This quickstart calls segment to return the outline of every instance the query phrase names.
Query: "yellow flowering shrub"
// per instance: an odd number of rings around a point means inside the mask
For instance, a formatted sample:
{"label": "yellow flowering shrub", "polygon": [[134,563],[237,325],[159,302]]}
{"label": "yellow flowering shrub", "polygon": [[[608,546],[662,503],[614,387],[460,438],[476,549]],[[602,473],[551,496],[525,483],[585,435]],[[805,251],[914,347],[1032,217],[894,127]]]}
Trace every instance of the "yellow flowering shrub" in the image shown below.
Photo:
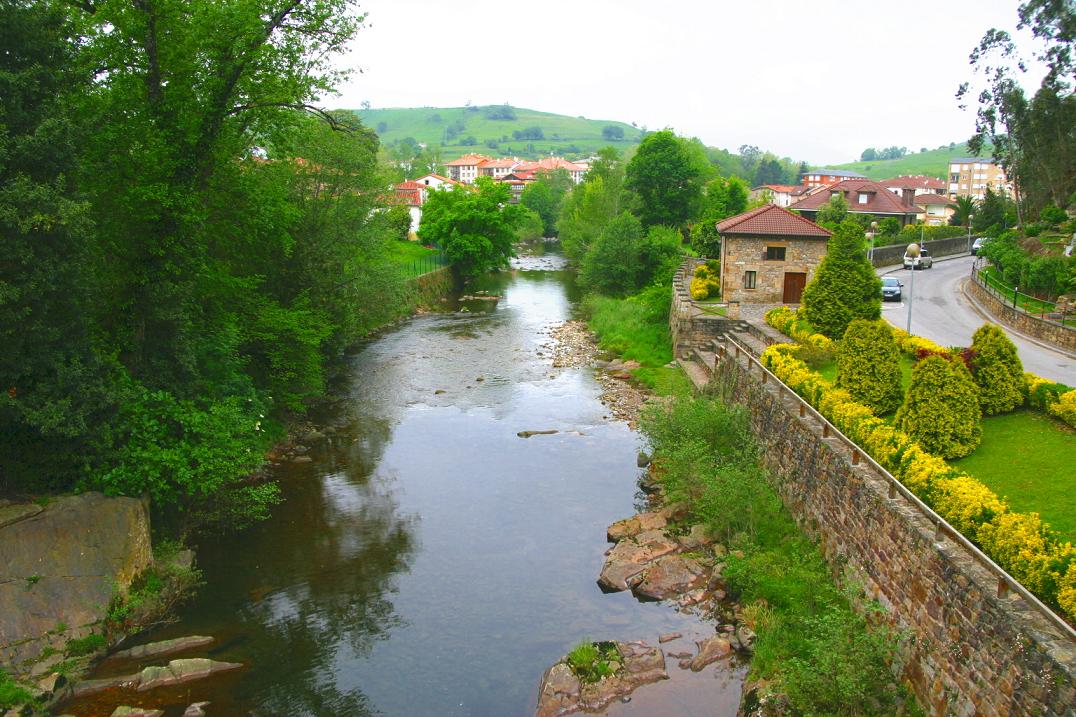
{"label": "yellow flowering shrub", "polygon": [[1059,582],[1058,603],[1063,610],[1070,615],[1076,615],[1076,561],[1072,561]]}
{"label": "yellow flowering shrub", "polygon": [[715,272],[715,269],[707,264],[700,264],[695,268],[689,290],[691,296],[693,300],[703,300],[720,295],[720,274],[719,267]]}
{"label": "yellow flowering shrub", "polygon": [[942,478],[935,481],[932,495],[933,508],[958,530],[970,539],[975,541],[980,525],[1007,511],[1008,507],[994,492],[977,480],[965,474],[958,473],[950,477]]}
{"label": "yellow flowering shrub", "polygon": [[1051,603],[1049,592],[1052,586],[1056,597],[1056,584],[1060,577],[1051,567],[1054,557],[1050,539],[1045,526],[1037,513],[1004,512],[979,527],[977,539],[983,550],[1032,592]]}
{"label": "yellow flowering shrub", "polygon": [[1061,395],[1058,401],[1047,405],[1047,411],[1052,415],[1058,418],[1071,426],[1076,427],[1076,390],[1071,390]]}
{"label": "yellow flowering shrub", "polygon": [[776,329],[803,344],[808,344],[823,350],[833,350],[833,341],[827,337],[815,331],[811,325],[804,319],[800,313],[786,306],[782,306],[771,310],[765,314],[765,321]]}

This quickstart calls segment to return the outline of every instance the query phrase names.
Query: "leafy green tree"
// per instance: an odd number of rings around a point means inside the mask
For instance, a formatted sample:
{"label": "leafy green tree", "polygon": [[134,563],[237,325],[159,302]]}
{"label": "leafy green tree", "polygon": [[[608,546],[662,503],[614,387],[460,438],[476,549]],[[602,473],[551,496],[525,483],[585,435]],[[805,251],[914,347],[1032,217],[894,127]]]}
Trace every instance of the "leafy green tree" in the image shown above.
{"label": "leafy green tree", "polygon": [[651,227],[647,233],[636,217],[628,212],[623,212],[610,223],[589,249],[581,264],[580,279],[585,287],[606,295],[619,296],[634,293],[654,280],[663,281],[670,279],[681,254],[680,248],[681,238],[676,230],[666,227]]}
{"label": "leafy green tree", "polygon": [[747,207],[749,191],[746,182],[739,178],[733,176],[727,178],[717,177],[706,184],[699,219],[693,226],[691,232],[692,248],[702,256],[715,257],[720,256],[720,238],[715,227],[719,221],[743,212]]}
{"label": "leafy green tree", "polygon": [[834,194],[830,199],[828,203],[819,209],[816,216],[816,223],[834,232],[842,222],[849,218],[849,208],[847,200],[841,194]]}
{"label": "leafy green tree", "polygon": [[877,415],[887,414],[900,406],[903,399],[903,392],[899,350],[890,328],[885,322],[856,319],[851,322],[837,346],[836,356],[837,368],[836,386],[847,390],[858,401],[872,408]]}
{"label": "leafy green tree", "polygon": [[619,141],[624,139],[624,131],[622,127],[614,125],[605,125],[602,130],[602,135],[603,139],[611,141]]}
{"label": "leafy green tree", "polygon": [[617,151],[610,146],[598,151],[599,157],[592,165],[581,184],[575,186],[562,203],[556,229],[564,250],[569,258],[580,261],[608,223],[620,213],[623,201],[624,166]]}
{"label": "leafy green tree", "polygon": [[530,209],[525,208],[522,213],[522,217],[516,231],[516,235],[518,240],[526,242],[534,241],[543,238],[545,235],[541,216],[536,212]]}
{"label": "leafy green tree", "polygon": [[385,220],[390,229],[390,235],[394,238],[403,241],[409,240],[412,220],[410,212],[407,206],[399,205],[395,205],[388,208],[386,212]]}
{"label": "leafy green tree", "polygon": [[455,271],[463,277],[470,278],[487,271],[507,266],[509,258],[514,256],[513,244],[516,228],[523,219],[523,207],[509,203],[511,191],[506,184],[494,182],[489,177],[480,177],[475,184],[475,188],[457,187],[450,191],[431,192],[426,203],[419,234],[423,242],[439,246],[445,253]]}
{"label": "leafy green tree", "polygon": [[776,158],[771,157],[767,157],[760,162],[756,171],[754,179],[754,185],[758,186],[770,184],[784,184],[787,178],[784,169]]}
{"label": "leafy green tree", "polygon": [[987,323],[974,332],[971,348],[973,352],[973,374],[975,382],[979,389],[979,401],[984,414],[991,415],[1012,411],[1023,403],[1023,395],[1024,371],[1015,346],[1003,331],[997,326]]}
{"label": "leafy green tree", "polygon": [[626,169],[625,187],[637,195],[636,212],[644,226],[663,225],[679,228],[687,223],[698,209],[703,177],[708,167],[704,157],[700,163],[687,141],[677,137],[670,129],[648,134],[640,144]]}
{"label": "leafy green tree", "polygon": [[532,182],[526,186],[520,198],[520,203],[540,216],[543,223],[543,236],[550,237],[556,236],[556,222],[560,215],[561,205],[573,186],[573,182],[568,172],[562,169],[558,169],[551,172],[543,172]]}
{"label": "leafy green tree", "polygon": [[893,217],[887,217],[882,219],[879,223],[878,234],[885,236],[895,236],[899,234],[902,228],[899,220]]}
{"label": "leafy green tree", "polygon": [[838,226],[836,231],[830,239],[827,253],[820,264],[814,278],[803,290],[803,307],[807,320],[821,333],[835,340],[840,338],[854,319],[876,320],[881,316],[881,282],[865,254],[865,235],[861,226],[854,221],[846,220]]}
{"label": "leafy green tree", "polygon": [[921,359],[913,369],[911,383],[903,404],[896,414],[895,425],[916,440],[924,450],[948,459],[968,456],[981,442],[981,414],[976,386],[962,359],[951,360],[937,354]]}
{"label": "leafy green tree", "polygon": [[997,231],[1007,229],[1010,223],[1007,218],[1009,210],[1013,207],[1013,203],[1005,194],[993,191],[989,186],[985,191],[983,199],[978,202],[975,212],[972,217],[972,225],[976,232],[980,232],[992,230]]}

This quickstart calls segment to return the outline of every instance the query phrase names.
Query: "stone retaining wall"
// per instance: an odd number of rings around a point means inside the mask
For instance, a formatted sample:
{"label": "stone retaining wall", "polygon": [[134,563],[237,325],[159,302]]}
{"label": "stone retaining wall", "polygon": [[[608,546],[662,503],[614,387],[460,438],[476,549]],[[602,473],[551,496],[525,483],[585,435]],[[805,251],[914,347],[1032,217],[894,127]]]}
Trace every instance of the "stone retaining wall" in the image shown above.
{"label": "stone retaining wall", "polygon": [[1057,322],[1036,317],[1019,310],[1002,301],[981,284],[977,277],[973,275],[967,286],[972,297],[984,306],[988,313],[1000,322],[1034,338],[1072,353],[1076,353],[1076,329],[1065,326]]}
{"label": "stone retaining wall", "polygon": [[799,399],[771,378],[765,385],[733,359],[719,357],[715,381],[723,381],[732,399],[749,409],[753,429],[764,449],[763,460],[780,495],[802,529],[818,538],[826,558],[836,567],[849,567],[863,584],[867,594],[887,608],[897,627],[908,630],[906,679],[929,714],[938,716],[1075,715],[1076,706],[1076,643],[1015,594],[999,598],[995,579],[967,550],[947,539],[937,540],[929,521],[907,499],[888,497],[888,484],[862,462],[853,467],[849,449],[835,438],[823,438],[820,425],[810,418],[799,418]]}
{"label": "stone retaining wall", "polygon": [[703,260],[688,258],[679,268],[673,280],[672,297],[669,320],[669,328],[675,355],[679,356],[693,348],[709,346],[711,340],[736,330],[747,330],[748,326],[747,322],[737,319],[702,313],[692,300],[689,291],[690,282],[695,268]]}
{"label": "stone retaining wall", "polygon": [[[922,243],[934,257],[942,257],[968,253],[969,249],[968,237],[962,236],[944,239],[926,241]],[[905,251],[909,242],[903,242],[898,244],[874,249],[872,262],[875,267],[897,265],[902,263]]]}

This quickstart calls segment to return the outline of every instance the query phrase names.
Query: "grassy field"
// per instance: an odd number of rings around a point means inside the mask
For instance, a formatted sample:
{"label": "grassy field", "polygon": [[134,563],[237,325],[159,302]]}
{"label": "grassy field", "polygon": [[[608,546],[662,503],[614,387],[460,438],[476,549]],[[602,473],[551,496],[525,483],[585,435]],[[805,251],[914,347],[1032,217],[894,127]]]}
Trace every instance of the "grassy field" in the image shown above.
{"label": "grassy field", "polygon": [[1051,417],[1032,411],[1020,410],[1012,413],[986,417],[982,421],[983,441],[972,455],[950,463],[981,481],[1009,503],[1017,511],[1037,512],[1066,540],[1076,542],[1076,479],[1072,470],[1076,463],[1076,432]]}
{"label": "grassy field", "polygon": [[[534,158],[552,153],[571,158],[589,156],[602,147],[610,145],[623,149],[638,144],[641,130],[623,122],[572,117],[522,108],[512,108],[516,118],[512,121],[487,118],[487,107],[426,108],[395,108],[355,110],[366,125],[377,130],[383,144],[387,145],[410,137],[431,147],[440,147],[442,159],[447,161],[471,152],[495,156],[514,156]],[[513,139],[513,132],[534,127],[541,128],[545,139]],[[603,128],[612,125],[624,131],[624,140],[611,141],[602,137]],[[459,140],[473,136],[478,143],[473,146],[461,145]],[[447,136],[450,128],[455,128],[459,134],[450,140]],[[493,148],[486,142],[495,143]]]}
{"label": "grassy field", "polygon": [[853,162],[842,164],[827,165],[827,167],[848,170],[858,172],[874,180],[881,180],[900,175],[925,175],[944,179],[948,171],[948,160],[953,157],[965,157],[972,156],[965,143],[956,143],[953,149],[937,149],[911,154],[896,160],[879,160],[867,162]]}
{"label": "grassy field", "polygon": [[438,250],[426,247],[417,242],[411,241],[396,241],[391,245],[390,254],[390,259],[404,270],[405,278],[412,278],[440,268],[443,264],[443,260]]}

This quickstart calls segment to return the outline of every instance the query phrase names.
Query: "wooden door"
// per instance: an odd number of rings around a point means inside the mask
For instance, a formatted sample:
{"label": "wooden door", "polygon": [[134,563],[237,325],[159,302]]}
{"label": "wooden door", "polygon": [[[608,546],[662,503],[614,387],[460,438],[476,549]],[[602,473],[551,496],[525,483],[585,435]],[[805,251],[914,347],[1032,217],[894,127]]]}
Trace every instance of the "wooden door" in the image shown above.
{"label": "wooden door", "polygon": [[786,272],[784,276],[783,298],[782,301],[786,304],[793,304],[800,303],[801,297],[806,284],[806,273]]}

